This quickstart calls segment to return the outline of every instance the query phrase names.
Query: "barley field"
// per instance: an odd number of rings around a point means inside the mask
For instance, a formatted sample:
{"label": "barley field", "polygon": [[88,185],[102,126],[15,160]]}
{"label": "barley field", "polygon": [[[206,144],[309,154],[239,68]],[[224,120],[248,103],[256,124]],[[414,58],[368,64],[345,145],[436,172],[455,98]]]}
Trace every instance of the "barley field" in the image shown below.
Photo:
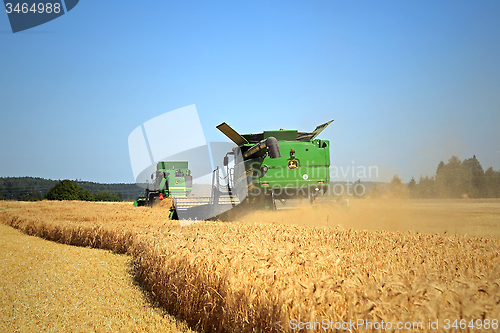
{"label": "barley field", "polygon": [[45,202],[32,203],[0,202],[0,221],[28,234],[66,244],[110,250],[116,253],[129,255],[133,258],[135,279],[168,313],[188,323],[192,329],[202,332],[372,332],[499,332],[500,302],[500,200],[430,201],[388,201],[352,200],[349,205],[320,201],[316,206],[276,212],[253,212],[231,223],[207,221],[180,227],[179,221],[168,221],[168,210],[161,208],[135,208],[129,203]]}

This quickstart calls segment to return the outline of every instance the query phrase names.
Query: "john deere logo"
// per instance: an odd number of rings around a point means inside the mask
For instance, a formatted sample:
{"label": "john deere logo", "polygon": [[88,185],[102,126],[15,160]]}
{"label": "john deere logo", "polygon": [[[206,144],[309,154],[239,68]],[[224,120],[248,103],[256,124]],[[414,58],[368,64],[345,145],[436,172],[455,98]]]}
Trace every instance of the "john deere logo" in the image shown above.
{"label": "john deere logo", "polygon": [[295,159],[291,159],[290,161],[289,159],[287,165],[288,169],[293,170],[297,169],[299,165],[299,161]]}
{"label": "john deere logo", "polygon": [[70,11],[78,4],[79,0],[4,0],[5,7],[13,33],[32,28],[50,21],[59,17]]}
{"label": "john deere logo", "polygon": [[179,180],[176,180],[175,183],[177,185],[180,183]]}

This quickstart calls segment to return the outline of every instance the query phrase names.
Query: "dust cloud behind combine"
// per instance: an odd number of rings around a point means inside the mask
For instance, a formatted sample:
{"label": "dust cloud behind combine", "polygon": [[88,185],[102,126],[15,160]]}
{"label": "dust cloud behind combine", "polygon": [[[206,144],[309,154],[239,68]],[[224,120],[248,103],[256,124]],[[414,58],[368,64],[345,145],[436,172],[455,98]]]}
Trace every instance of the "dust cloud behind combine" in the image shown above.
{"label": "dust cloud behind combine", "polygon": [[339,227],[344,229],[367,230],[394,231],[405,232],[409,231],[423,233],[457,234],[483,237],[487,236],[500,237],[500,199],[412,199],[368,199],[332,200],[327,201],[319,199],[313,207],[307,203],[302,203],[291,209],[278,209],[278,211],[253,211],[237,220],[243,222],[261,222],[320,227]]}

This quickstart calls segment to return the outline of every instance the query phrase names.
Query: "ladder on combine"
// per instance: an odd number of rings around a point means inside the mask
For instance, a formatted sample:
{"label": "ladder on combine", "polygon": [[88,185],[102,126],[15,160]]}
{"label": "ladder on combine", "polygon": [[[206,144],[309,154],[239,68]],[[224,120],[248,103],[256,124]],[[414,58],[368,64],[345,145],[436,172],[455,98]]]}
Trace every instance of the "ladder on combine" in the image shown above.
{"label": "ladder on combine", "polygon": [[[240,203],[237,196],[233,194],[231,186],[233,183],[234,172],[234,168],[228,168],[228,174],[223,177],[220,176],[220,170],[218,166],[213,172],[212,183],[212,189],[211,204],[216,205],[226,205],[231,204],[233,207]],[[226,184],[221,184],[221,181]]]}

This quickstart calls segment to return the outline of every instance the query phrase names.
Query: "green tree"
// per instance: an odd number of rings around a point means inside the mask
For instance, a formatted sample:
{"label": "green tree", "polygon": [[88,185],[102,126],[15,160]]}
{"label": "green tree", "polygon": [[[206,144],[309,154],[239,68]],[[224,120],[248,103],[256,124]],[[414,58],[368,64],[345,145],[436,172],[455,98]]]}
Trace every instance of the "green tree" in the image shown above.
{"label": "green tree", "polygon": [[463,161],[463,165],[469,170],[470,176],[469,174],[470,180],[470,186],[468,196],[477,198],[485,196],[485,185],[484,172],[482,167],[474,154],[473,158],[467,159]]}
{"label": "green tree", "polygon": [[422,198],[435,198],[436,196],[435,181],[433,177],[428,177],[427,175],[424,179],[421,175],[418,184],[417,193],[417,197]]}
{"label": "green tree", "polygon": [[408,190],[411,198],[416,198],[417,196],[417,192],[418,188],[417,188],[418,186],[414,178],[412,177],[408,184]]}
{"label": "green tree", "polygon": [[438,167],[435,178],[436,182],[436,188],[439,196],[445,198],[457,198],[462,196],[471,192],[471,182],[472,176],[468,166],[462,163],[456,156],[452,156],[448,161],[447,165],[441,162]]}
{"label": "green tree", "polygon": [[0,200],[5,200],[5,197],[4,196],[0,194]]}
{"label": "green tree", "polygon": [[489,167],[484,174],[484,193],[485,197],[494,198],[499,198],[500,196],[500,171],[494,171],[492,167]]}
{"label": "green tree", "polygon": [[101,192],[100,192],[93,195],[95,201],[122,201],[122,199],[121,194],[113,193],[105,191]]}
{"label": "green tree", "polygon": [[445,168],[445,165],[443,161],[441,161],[438,166],[437,171],[436,169],[436,174],[440,173],[441,170],[442,172]]}
{"label": "green tree", "polygon": [[83,189],[78,185],[76,181],[66,180],[62,180],[49,190],[46,195],[46,199],[51,200],[79,200],[92,201],[93,198],[89,191]]}
{"label": "green tree", "polygon": [[24,195],[20,196],[18,200],[21,201],[39,201],[43,200],[43,197],[40,192],[34,192],[36,193],[31,193],[27,195]]}
{"label": "green tree", "polygon": [[402,183],[402,180],[396,175],[395,175],[392,180],[390,184],[390,194],[395,197],[405,197],[407,194],[407,192]]}
{"label": "green tree", "polygon": [[7,194],[7,198],[11,201],[14,195],[13,189],[13,185],[11,181],[8,181],[6,187]]}

